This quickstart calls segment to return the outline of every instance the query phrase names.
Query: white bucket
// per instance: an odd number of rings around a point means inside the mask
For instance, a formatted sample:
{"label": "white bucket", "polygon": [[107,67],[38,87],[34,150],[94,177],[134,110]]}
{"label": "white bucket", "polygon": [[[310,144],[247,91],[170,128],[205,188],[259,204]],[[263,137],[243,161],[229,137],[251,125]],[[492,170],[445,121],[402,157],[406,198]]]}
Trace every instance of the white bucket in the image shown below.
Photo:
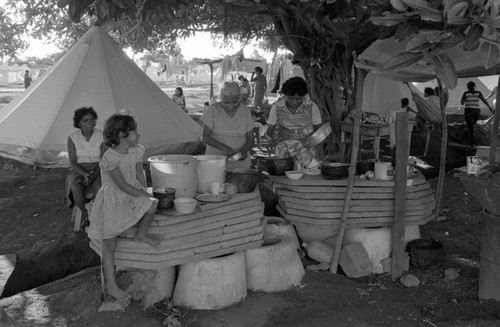
{"label": "white bucket", "polygon": [[195,156],[185,155],[162,155],[149,158],[151,174],[152,184],[153,189],[164,188],[168,187],[176,189],[176,198],[194,198],[197,189],[196,166],[197,162]]}
{"label": "white bucket", "polygon": [[468,156],[467,159],[467,174],[471,174],[475,175],[479,173],[481,169],[482,163],[482,158],[478,156]]}
{"label": "white bucket", "polygon": [[393,173],[393,168],[391,163],[389,162],[375,162],[374,169],[375,179],[382,180],[391,180],[394,178]]}
{"label": "white bucket", "polygon": [[197,161],[196,173],[197,177],[197,191],[200,193],[206,193],[210,192],[210,186],[212,182],[216,182],[225,183],[226,156],[210,155],[201,155],[196,157]]}

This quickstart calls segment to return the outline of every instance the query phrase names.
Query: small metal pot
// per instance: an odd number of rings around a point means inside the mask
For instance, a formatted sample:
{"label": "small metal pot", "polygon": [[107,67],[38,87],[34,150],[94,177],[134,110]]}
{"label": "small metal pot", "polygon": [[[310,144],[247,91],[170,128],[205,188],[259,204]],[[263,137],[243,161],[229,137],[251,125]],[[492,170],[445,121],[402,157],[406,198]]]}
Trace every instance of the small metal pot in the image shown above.
{"label": "small metal pot", "polygon": [[281,175],[285,175],[285,172],[294,169],[294,161],[292,157],[283,158],[279,158],[271,157],[270,158],[266,158],[266,164],[267,170],[270,175],[276,176]]}

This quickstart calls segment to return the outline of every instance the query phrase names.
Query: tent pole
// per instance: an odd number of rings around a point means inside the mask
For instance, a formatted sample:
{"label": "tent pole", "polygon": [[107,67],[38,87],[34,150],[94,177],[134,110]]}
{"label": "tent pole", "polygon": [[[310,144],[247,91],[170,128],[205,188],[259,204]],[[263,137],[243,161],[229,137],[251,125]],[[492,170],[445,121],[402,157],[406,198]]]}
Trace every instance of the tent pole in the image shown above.
{"label": "tent pole", "polygon": [[491,137],[490,146],[489,163],[492,164],[496,162],[496,149],[498,141],[498,131],[500,119],[500,113],[499,115],[500,105],[500,95],[498,91],[498,89],[500,86],[500,76],[499,74],[499,79],[497,83],[497,90],[495,108],[494,115],[493,128]]}
{"label": "tent pole", "polygon": [[445,171],[446,158],[447,142],[447,137],[448,133],[446,113],[445,105],[444,100],[443,87],[441,82],[439,78],[437,78],[439,89],[440,106],[441,110],[442,120],[442,137],[440,158],[440,162],[438,182],[437,187],[436,194],[435,211],[436,217],[438,217],[444,183]]}
{"label": "tent pole", "polygon": [[368,71],[358,68],[356,70],[356,98],[354,111],[352,135],[352,144],[348,180],[344,204],[341,216],[338,234],[334,251],[331,259],[330,268],[330,273],[337,273],[338,266],[340,257],[340,253],[347,222],[354,184],[354,180],[356,173],[356,166],[359,146],[360,134],[361,113],[361,109],[364,81]]}

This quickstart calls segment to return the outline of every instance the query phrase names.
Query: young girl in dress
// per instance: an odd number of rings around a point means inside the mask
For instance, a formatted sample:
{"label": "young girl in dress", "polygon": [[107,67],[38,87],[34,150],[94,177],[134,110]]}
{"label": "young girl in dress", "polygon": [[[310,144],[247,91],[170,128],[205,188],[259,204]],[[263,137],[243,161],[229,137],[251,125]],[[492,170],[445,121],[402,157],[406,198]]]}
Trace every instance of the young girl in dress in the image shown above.
{"label": "young girl in dress", "polygon": [[146,181],[142,166],[142,160],[145,149],[138,142],[140,135],[137,131],[137,125],[133,117],[126,115],[115,114],[106,121],[104,132],[104,142],[109,148],[104,154],[99,165],[101,170],[102,186],[98,192],[93,207],[88,235],[90,239],[102,240],[102,264],[106,286],[105,291],[117,300],[125,304],[130,301],[130,294],[119,288],[116,282],[114,267],[114,255],[117,244],[117,237],[123,232],[127,230],[139,222],[134,240],[157,247],[160,242],[147,236],[146,232],[152,221],[157,208],[158,200],[150,196],[146,190]]}
{"label": "young girl in dress", "polygon": [[173,99],[179,107],[187,113],[188,112],[186,108],[185,96],[183,94],[183,90],[181,87],[177,87],[174,94]]}

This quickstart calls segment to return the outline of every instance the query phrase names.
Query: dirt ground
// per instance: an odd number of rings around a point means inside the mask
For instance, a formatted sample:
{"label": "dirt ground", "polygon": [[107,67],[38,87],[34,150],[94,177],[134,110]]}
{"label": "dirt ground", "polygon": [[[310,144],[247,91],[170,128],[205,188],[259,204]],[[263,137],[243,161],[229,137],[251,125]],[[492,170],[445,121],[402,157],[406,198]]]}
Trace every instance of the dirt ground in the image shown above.
{"label": "dirt ground", "polygon": [[[406,289],[398,280],[392,280],[390,275],[375,275],[358,279],[350,279],[343,275],[326,272],[307,272],[300,287],[285,292],[274,294],[250,293],[242,303],[223,310],[211,311],[179,309],[183,326],[500,326],[500,303],[493,300],[477,300],[478,287],[481,220],[481,207],[465,191],[459,179],[451,172],[446,175],[442,204],[445,215],[441,221],[433,221],[421,227],[421,238],[436,238],[445,244],[445,259],[442,267],[425,270],[412,269],[408,272],[420,278],[421,286]],[[64,206],[64,170],[37,170],[2,158],[0,162],[0,254],[14,253],[21,257],[35,257],[46,249],[77,242],[85,242],[85,237],[78,233],[73,233],[69,219],[71,211]],[[62,280],[0,300],[0,307],[6,310],[22,326],[159,326],[171,309],[161,304],[145,312],[140,309],[138,303],[133,303],[125,312],[95,313],[100,301],[99,271],[97,267],[88,269]],[[444,268],[455,268],[460,270],[458,279],[451,281],[444,279]],[[312,260],[305,258],[304,265],[313,264]],[[429,180],[435,189],[436,178]]]}

